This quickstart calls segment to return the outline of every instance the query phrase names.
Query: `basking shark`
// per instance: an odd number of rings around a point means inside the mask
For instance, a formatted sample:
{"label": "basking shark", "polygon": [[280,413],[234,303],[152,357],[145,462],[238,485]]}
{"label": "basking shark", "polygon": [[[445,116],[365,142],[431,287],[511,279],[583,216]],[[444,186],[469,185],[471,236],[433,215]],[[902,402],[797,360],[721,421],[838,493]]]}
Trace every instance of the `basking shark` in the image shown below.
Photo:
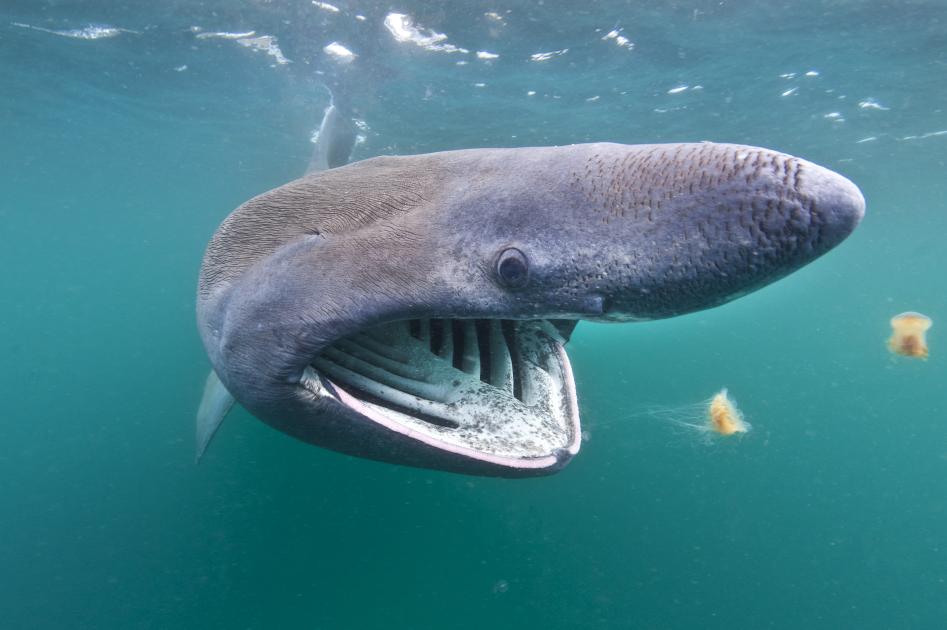
{"label": "basking shark", "polygon": [[561,470],[580,449],[581,435],[575,384],[565,345],[578,321],[630,322],[660,319],[717,306],[779,279],[827,252],[850,234],[864,215],[864,199],[856,186],[842,176],[803,159],[758,147],[711,143],[636,145],[597,143],[571,146],[457,150],[423,155],[373,158],[337,167],[339,150],[317,153],[318,170],[245,202],[224,220],[209,243],[200,273],[197,306],[200,334],[213,367],[197,422],[200,453],[235,399],[264,422],[305,442],[357,456],[394,463],[470,474],[515,477],[543,475]]}

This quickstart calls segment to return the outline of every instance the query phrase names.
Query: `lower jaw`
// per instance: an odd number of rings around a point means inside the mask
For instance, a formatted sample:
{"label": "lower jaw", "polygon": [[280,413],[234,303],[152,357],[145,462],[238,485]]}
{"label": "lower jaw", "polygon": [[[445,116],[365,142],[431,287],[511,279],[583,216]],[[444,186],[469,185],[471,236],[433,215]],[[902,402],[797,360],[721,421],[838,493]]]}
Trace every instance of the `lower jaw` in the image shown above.
{"label": "lower jaw", "polygon": [[452,455],[502,467],[537,470],[560,467],[579,450],[581,434],[571,366],[556,329],[547,321],[481,320],[418,320],[388,324],[336,343],[316,359],[303,377],[304,386],[316,395],[329,396],[386,431]]}

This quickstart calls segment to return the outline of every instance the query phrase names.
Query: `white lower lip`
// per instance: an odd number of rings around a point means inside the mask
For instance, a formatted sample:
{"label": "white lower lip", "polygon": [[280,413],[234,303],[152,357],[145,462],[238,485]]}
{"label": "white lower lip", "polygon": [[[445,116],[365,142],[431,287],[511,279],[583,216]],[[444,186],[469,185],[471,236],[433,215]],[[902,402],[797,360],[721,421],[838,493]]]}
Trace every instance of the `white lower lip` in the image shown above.
{"label": "white lower lip", "polygon": [[[497,456],[443,441],[391,420],[363,403],[346,392],[341,388],[335,387],[339,399],[342,403],[368,418],[392,431],[442,451],[448,452],[472,459],[511,468],[534,469],[550,468],[558,463],[558,459],[552,455],[535,458],[514,458]],[[574,404],[574,442],[566,449],[573,454],[578,452],[581,439],[577,412],[577,408]]]}

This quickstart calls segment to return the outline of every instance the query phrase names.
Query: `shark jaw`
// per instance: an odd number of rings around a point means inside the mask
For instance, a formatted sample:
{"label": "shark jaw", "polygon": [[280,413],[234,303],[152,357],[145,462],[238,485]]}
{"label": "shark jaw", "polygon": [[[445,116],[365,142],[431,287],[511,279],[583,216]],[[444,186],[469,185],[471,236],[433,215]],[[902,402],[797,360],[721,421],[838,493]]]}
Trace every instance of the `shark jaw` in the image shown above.
{"label": "shark jaw", "polygon": [[442,319],[398,321],[374,327],[336,341],[321,352],[304,371],[299,383],[309,396],[332,399],[379,426],[448,453],[504,468],[528,470],[547,469],[558,470],[579,451],[581,435],[574,380],[563,339],[553,324],[546,320]]}

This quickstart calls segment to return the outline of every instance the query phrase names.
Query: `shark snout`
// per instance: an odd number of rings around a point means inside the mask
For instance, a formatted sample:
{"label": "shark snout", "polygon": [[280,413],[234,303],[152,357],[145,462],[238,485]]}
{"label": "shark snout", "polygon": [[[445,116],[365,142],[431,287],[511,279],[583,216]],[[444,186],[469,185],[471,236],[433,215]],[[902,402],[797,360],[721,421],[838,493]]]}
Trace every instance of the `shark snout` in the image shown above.
{"label": "shark snout", "polygon": [[830,170],[807,161],[800,170],[800,176],[795,192],[808,201],[809,211],[819,230],[814,244],[819,253],[825,252],[837,245],[852,233],[864,216],[865,210],[865,199],[856,185],[843,176]]}
{"label": "shark snout", "polygon": [[[605,295],[605,320],[651,319],[671,316],[719,305],[771,283],[822,256],[850,235],[864,216],[865,201],[857,186],[843,176],[806,160],[770,150],[739,145],[693,144],[689,145],[656,145],[630,151],[631,156],[620,161],[617,177],[591,189],[590,198],[603,189],[608,208],[617,208],[619,217],[633,217],[629,222],[605,222],[598,243],[617,243],[612,249],[603,248],[614,260],[593,293]],[[579,285],[596,284],[580,278]]]}

